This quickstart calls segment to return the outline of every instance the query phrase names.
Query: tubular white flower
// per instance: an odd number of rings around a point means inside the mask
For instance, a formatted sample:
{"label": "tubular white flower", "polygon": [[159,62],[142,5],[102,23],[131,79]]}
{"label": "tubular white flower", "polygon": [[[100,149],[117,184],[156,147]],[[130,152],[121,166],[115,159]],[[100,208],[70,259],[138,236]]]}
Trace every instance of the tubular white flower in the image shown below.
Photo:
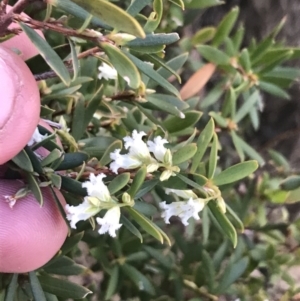
{"label": "tubular white flower", "polygon": [[98,79],[99,77],[100,81],[103,77],[106,80],[115,79],[113,80],[117,79],[117,70],[109,65],[103,62],[101,66],[98,67],[99,71]]}
{"label": "tubular white flower", "polygon": [[166,190],[165,188],[165,193],[169,195],[171,193],[177,195],[177,196],[185,199],[189,199],[191,198],[196,199],[198,198],[196,194],[191,190],[183,190],[171,189],[167,188]]}
{"label": "tubular white flower", "polygon": [[182,223],[186,226],[188,225],[188,219],[192,217],[197,220],[199,219],[199,212],[204,208],[205,204],[205,200],[203,199],[195,199],[190,198],[188,201],[176,202],[174,202],[170,204],[166,204],[166,202],[161,202],[160,206],[163,211],[161,216],[165,219],[165,223],[170,224],[169,219],[173,216],[177,216],[181,219]]}
{"label": "tubular white flower", "polygon": [[116,149],[114,152],[110,153],[110,158],[114,161],[110,164],[110,168],[114,173],[118,174],[118,169],[120,168],[129,169],[133,169],[138,167],[142,165],[143,163],[141,160],[128,154],[121,155],[120,152],[121,151],[120,149]]}
{"label": "tubular white flower", "polygon": [[146,144],[141,138],[147,134],[144,131],[138,132],[135,129],[132,133],[132,137],[128,136],[124,137],[123,139],[125,143],[124,146],[127,149],[129,149],[129,155],[133,157],[138,158],[141,160],[149,160],[150,156],[149,150]]}
{"label": "tubular white flower", "polygon": [[82,187],[86,188],[89,196],[93,197],[97,197],[101,202],[111,202],[112,200],[108,189],[106,185],[104,184],[102,179],[107,176],[103,174],[100,174],[96,176],[95,175],[91,173],[89,178],[90,180],[91,181],[87,181],[82,184]]}
{"label": "tubular white flower", "polygon": [[82,220],[84,221],[97,214],[101,209],[100,204],[100,200],[98,204],[97,203],[95,199],[87,197],[85,197],[83,203],[77,206],[66,205],[65,208],[67,212],[67,216],[66,217],[70,222],[71,228],[77,229],[76,228],[76,223]]}
{"label": "tubular white flower", "polygon": [[141,138],[147,134],[144,131],[138,132],[134,129],[132,136],[128,136],[124,137],[124,147],[129,150],[128,154],[120,154],[120,149],[115,150],[114,152],[110,154],[110,158],[114,161],[110,164],[110,168],[114,173],[118,173],[119,168],[129,169],[133,169],[142,166],[143,164],[147,165],[147,171],[152,172],[158,169],[159,166],[155,159],[151,157],[149,150],[146,144]]}
{"label": "tubular white flower", "polygon": [[40,142],[48,136],[46,135],[41,135],[38,129],[39,128],[36,128],[30,140],[27,144],[28,146],[32,146],[32,145]]}
{"label": "tubular white flower", "polygon": [[167,151],[167,150],[164,146],[165,143],[168,143],[168,141],[160,136],[158,136],[154,138],[154,141],[148,141],[147,144],[150,152],[151,152],[154,154],[155,158],[161,162],[164,162],[164,157]]}
{"label": "tubular white flower", "polygon": [[123,225],[119,223],[120,217],[120,208],[118,207],[113,207],[107,211],[103,218],[101,218],[97,217],[96,219],[97,223],[101,226],[98,232],[99,232],[100,235],[108,232],[111,237],[116,237],[116,235],[115,231],[119,229],[119,228]]}

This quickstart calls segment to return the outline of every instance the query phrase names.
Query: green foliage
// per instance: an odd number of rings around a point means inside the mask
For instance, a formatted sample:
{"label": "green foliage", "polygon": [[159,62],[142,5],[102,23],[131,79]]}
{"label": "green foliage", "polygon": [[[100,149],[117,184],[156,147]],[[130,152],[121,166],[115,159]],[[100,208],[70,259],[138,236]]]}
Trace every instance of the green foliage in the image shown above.
{"label": "green foliage", "polygon": [[[39,132],[48,135],[31,147],[27,146],[9,162],[5,177],[12,179],[25,179],[26,191],[15,192],[16,199],[22,199],[30,190],[42,207],[43,203],[42,186],[61,189],[69,205],[77,206],[85,200],[97,212],[77,225],[53,259],[35,271],[22,275],[0,274],[0,300],[14,301],[37,300],[113,300],[114,296],[124,300],[218,300],[219,296],[244,300],[263,300],[268,294],[266,287],[274,278],[282,276],[289,285],[287,293],[290,299],[299,290],[283,266],[287,268],[297,262],[298,247],[289,251],[286,234],[295,233],[294,242],[299,245],[299,220],[291,225],[283,205],[299,201],[300,175],[284,157],[275,151],[263,156],[245,137],[248,132],[260,128],[260,112],[263,106],[263,91],[288,100],[287,89],[300,74],[298,69],[283,65],[299,52],[276,41],[276,36],[283,24],[279,24],[266,38],[242,49],[244,27],[235,27],[240,11],[234,7],[215,27],[211,26],[199,29],[187,44],[178,42],[180,25],[174,25],[171,20],[182,18],[184,27],[188,22],[182,12],[184,6],[188,11],[203,9],[224,3],[216,0],[149,0],[117,1],[89,0],[47,0],[48,11],[37,18],[46,18],[37,25],[46,30],[46,40],[42,39],[30,26],[30,19],[20,23],[21,28],[41,53],[28,63],[33,73],[40,72],[40,56],[46,61],[45,74],[54,73],[40,83],[42,117],[54,121],[59,128],[53,133],[39,125]],[[209,62],[216,66],[217,82],[201,96],[183,101],[180,93],[181,73],[184,68],[190,78],[196,67]],[[118,212],[111,221],[123,226],[116,231],[115,239],[108,234],[100,235],[94,217],[104,220],[112,208]],[[81,185],[92,175],[106,175],[96,197]],[[68,225],[70,219],[56,196],[55,202]],[[198,63],[188,52],[192,49],[198,51],[202,61]],[[78,263],[80,255],[90,259],[87,266]],[[35,152],[43,147],[48,153],[41,159]],[[145,133],[141,139],[134,139],[134,131]],[[269,219],[275,207],[279,210],[278,216]],[[86,280],[73,282],[71,275]],[[159,138],[168,140],[162,146],[157,142]],[[108,198],[103,201],[99,195],[106,194],[106,185]],[[95,277],[99,272],[103,276],[101,281]],[[251,272],[260,273],[256,279]],[[186,223],[183,216],[190,214]],[[97,69],[106,66],[108,71]],[[206,82],[199,85],[199,92]],[[151,149],[151,142],[157,149]]]}

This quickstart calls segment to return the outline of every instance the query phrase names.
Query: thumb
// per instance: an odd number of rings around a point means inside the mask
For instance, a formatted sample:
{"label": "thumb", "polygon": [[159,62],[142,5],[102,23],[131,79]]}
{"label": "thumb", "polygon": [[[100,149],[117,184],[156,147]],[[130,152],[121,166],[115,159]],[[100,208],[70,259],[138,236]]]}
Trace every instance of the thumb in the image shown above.
{"label": "thumb", "polygon": [[[23,182],[16,180],[8,180],[0,179],[0,273],[25,273],[36,269],[42,266],[50,260],[61,247],[68,233],[68,228],[55,203],[53,195],[49,187],[41,188],[44,200],[44,204],[42,208],[35,198],[31,193],[17,201],[11,209],[5,197],[14,195],[20,188],[24,187]],[[55,191],[62,205],[65,206],[65,201],[61,193],[57,189]]]}

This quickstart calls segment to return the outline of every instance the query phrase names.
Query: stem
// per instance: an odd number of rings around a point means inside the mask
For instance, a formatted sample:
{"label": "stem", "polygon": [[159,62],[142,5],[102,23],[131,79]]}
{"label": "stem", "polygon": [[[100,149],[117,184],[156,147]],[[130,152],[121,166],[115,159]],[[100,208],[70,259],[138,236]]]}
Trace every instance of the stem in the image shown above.
{"label": "stem", "polygon": [[[19,0],[12,8],[7,14],[2,14],[4,15],[0,16],[0,36],[4,35],[9,25],[13,22],[13,18],[14,14],[18,14],[24,11],[25,8],[30,4],[37,1],[43,1],[41,0]],[[7,1],[3,1],[2,5],[2,9],[6,9],[6,7]]]}

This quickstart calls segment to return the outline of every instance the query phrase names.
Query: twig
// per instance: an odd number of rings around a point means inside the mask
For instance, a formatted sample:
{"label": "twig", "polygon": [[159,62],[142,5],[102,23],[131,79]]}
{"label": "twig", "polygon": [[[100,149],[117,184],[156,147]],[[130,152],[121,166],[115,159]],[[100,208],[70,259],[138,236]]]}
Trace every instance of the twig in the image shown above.
{"label": "twig", "polygon": [[[42,1],[40,0],[19,0],[12,8],[7,14],[3,14],[0,18],[0,36],[4,35],[5,34],[8,27],[13,21],[13,18],[14,14],[19,14],[24,11],[25,8],[30,4],[37,1]],[[7,1],[3,1],[2,7],[6,8]]]}
{"label": "twig", "polygon": [[[54,78],[59,76],[53,71],[47,71],[39,74],[35,74],[34,77],[36,81],[45,80],[50,78]],[[67,68],[69,72],[73,72],[73,70],[72,66],[67,66]]]}
{"label": "twig", "polygon": [[17,14],[15,14],[14,16],[13,14],[13,19],[18,22],[22,22],[27,24],[36,29],[42,29],[51,30],[62,34],[65,36],[71,36],[81,38],[83,39],[92,41],[98,44],[100,43],[98,42],[104,42],[113,43],[112,41],[108,39],[104,36],[103,37],[101,33],[90,30],[85,30],[81,32],[78,31],[70,28],[62,27],[64,26],[56,21],[43,22],[32,19],[30,17]]}

